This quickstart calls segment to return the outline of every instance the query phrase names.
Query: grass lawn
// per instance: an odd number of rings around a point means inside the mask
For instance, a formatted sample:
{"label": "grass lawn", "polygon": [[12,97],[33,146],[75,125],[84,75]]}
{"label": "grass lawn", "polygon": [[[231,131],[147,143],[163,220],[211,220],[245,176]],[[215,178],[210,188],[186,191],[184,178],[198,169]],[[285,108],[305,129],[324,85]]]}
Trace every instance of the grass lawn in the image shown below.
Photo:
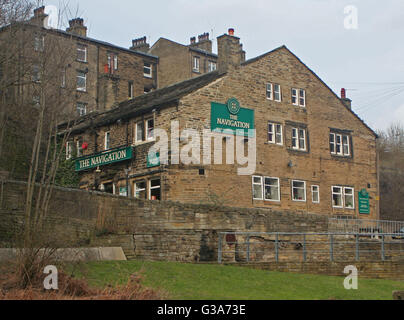
{"label": "grass lawn", "polygon": [[149,287],[162,289],[168,293],[170,299],[190,299],[194,300],[203,299],[235,299],[301,299],[307,300],[318,299],[392,299],[392,290],[404,290],[404,282],[374,279],[358,279],[358,290],[346,290],[343,286],[343,277],[337,277],[318,275],[306,275],[250,269],[246,267],[200,264],[191,264],[171,262],[156,262],[130,261],[112,262],[87,262],[75,268],[75,276],[87,278],[91,286],[103,287],[109,284],[113,285],[126,283],[130,274],[143,270],[144,284]]}

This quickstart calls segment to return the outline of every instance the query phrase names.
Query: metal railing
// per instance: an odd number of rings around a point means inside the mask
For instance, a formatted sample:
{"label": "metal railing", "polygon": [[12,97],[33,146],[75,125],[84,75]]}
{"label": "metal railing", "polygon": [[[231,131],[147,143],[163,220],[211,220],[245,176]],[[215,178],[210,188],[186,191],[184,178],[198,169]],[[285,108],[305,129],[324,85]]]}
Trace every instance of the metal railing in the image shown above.
{"label": "metal railing", "polygon": [[363,219],[357,219],[343,218],[334,217],[328,219],[328,231],[331,232],[354,233],[372,233],[376,234],[387,233],[398,233],[404,226],[404,221],[377,220]]}
{"label": "metal railing", "polygon": [[374,233],[302,233],[277,232],[222,232],[218,234],[218,263],[227,262],[276,262],[299,261],[303,262],[310,261],[359,261],[392,260],[390,261],[404,260],[404,238],[404,234],[390,233],[378,233],[378,239],[374,239]]}

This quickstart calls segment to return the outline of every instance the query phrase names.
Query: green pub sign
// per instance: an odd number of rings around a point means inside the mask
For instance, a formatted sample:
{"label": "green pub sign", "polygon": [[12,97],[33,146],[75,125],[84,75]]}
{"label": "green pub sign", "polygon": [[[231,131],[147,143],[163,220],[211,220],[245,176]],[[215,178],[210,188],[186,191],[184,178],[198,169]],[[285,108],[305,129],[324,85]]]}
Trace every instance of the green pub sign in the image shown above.
{"label": "green pub sign", "polygon": [[211,130],[214,132],[247,136],[254,136],[250,132],[249,134],[248,129],[254,129],[254,110],[250,109],[242,108],[236,98],[230,98],[227,102],[227,104],[223,104],[214,102],[211,103]]}
{"label": "green pub sign", "polygon": [[89,169],[109,164],[116,163],[122,161],[131,159],[133,155],[132,147],[126,147],[113,150],[90,156],[80,158],[76,159],[75,164],[75,171],[80,171]]}
{"label": "green pub sign", "polygon": [[358,192],[358,196],[359,212],[361,214],[370,214],[369,195],[369,193],[365,190],[367,189],[362,189],[362,190]]}
{"label": "green pub sign", "polygon": [[147,168],[156,167],[156,166],[160,166],[160,161],[159,152],[155,153],[148,153],[147,158]]}

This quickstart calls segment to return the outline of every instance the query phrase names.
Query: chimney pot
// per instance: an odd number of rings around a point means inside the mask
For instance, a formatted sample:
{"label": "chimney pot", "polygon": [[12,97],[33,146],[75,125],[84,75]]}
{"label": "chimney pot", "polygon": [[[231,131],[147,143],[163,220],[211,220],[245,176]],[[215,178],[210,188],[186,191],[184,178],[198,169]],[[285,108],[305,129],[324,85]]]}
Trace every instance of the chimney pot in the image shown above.
{"label": "chimney pot", "polygon": [[343,88],[341,90],[341,99],[345,99],[346,97],[346,90],[347,89]]}
{"label": "chimney pot", "polygon": [[234,28],[229,28],[228,30],[228,34],[231,36],[234,36]]}

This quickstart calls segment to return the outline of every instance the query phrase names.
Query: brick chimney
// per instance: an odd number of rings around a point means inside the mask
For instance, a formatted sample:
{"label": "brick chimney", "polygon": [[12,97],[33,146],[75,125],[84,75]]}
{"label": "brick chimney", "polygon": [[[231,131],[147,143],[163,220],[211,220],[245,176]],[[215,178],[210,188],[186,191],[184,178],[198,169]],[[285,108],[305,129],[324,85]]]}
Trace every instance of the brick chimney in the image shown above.
{"label": "brick chimney", "polygon": [[350,109],[353,107],[351,105],[352,101],[352,100],[346,97],[346,90],[347,89],[343,88],[341,90],[341,100],[344,104],[344,105]]}
{"label": "brick chimney", "polygon": [[147,53],[149,50],[150,46],[147,42],[147,39],[145,35],[144,37],[132,40],[132,45],[130,48],[130,50],[142,52]]}
{"label": "brick chimney", "polygon": [[31,22],[35,24],[40,26],[44,26],[44,21],[48,16],[49,15],[45,14],[45,6],[41,6],[41,7],[34,9],[34,15],[31,19]]}
{"label": "brick chimney", "polygon": [[196,42],[196,37],[194,37],[190,38],[190,43],[189,47],[200,49],[208,52],[212,53],[212,42],[209,38],[209,33],[204,33],[198,36],[198,42]]}
{"label": "brick chimney", "polygon": [[227,72],[228,70],[236,68],[241,65],[241,63],[245,61],[245,52],[242,48],[242,44],[240,44],[240,38],[234,36],[234,30],[235,29],[231,28],[228,30],[228,34],[224,34],[217,38],[218,52],[218,68],[220,72]]}
{"label": "brick chimney", "polygon": [[87,28],[84,24],[84,20],[81,18],[76,18],[69,21],[69,28],[68,28],[65,30],[69,33],[75,34],[80,36],[85,37],[87,36]]}

